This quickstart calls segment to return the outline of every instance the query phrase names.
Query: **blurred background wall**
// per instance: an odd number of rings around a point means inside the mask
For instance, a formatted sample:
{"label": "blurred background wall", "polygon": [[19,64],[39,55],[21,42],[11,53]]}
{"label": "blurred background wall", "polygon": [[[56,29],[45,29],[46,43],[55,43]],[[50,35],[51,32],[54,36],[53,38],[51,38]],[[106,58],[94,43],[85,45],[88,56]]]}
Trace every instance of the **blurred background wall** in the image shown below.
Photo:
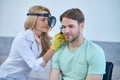
{"label": "blurred background wall", "polygon": [[83,0],[73,0],[69,1],[59,0],[60,1],[56,0],[0,0],[0,36],[14,37],[20,31],[24,30],[24,22],[27,16],[26,17],[26,12],[27,14],[29,8],[34,5],[42,5],[48,7],[51,11],[52,15],[56,16],[57,20],[57,23],[55,27],[50,31],[50,35],[53,36],[59,31],[60,24],[59,19],[60,14],[64,12],[66,10],[70,8],[80,8],[83,12],[85,16],[85,26],[84,33],[85,37],[86,37],[91,40],[103,41],[116,42],[120,42],[120,37],[118,37],[120,33],[120,12],[120,0]]}

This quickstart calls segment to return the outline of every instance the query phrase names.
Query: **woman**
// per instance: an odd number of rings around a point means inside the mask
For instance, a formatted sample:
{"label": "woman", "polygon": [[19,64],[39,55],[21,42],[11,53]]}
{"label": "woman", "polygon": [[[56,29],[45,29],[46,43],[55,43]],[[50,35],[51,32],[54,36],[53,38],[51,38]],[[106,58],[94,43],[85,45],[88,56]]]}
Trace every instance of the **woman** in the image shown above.
{"label": "woman", "polygon": [[54,52],[59,46],[65,40],[63,35],[61,34],[57,34],[53,39],[53,44],[50,43],[51,38],[48,34],[49,29],[50,31],[50,26],[55,22],[55,18],[54,17],[50,15],[50,12],[48,8],[41,6],[36,5],[36,6],[31,7],[29,10],[28,16],[26,20],[24,25],[25,31],[20,33],[14,40],[13,42],[9,56],[5,62],[0,66],[0,79],[15,80],[28,80],[28,76],[31,70],[32,69],[38,71],[42,71],[44,67],[48,61],[52,56]]}

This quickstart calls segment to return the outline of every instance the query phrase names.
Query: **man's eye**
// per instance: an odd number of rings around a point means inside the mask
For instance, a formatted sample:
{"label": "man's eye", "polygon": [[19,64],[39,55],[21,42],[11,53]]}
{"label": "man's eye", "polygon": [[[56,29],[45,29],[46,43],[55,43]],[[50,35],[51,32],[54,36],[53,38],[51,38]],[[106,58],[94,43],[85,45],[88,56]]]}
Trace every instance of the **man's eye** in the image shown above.
{"label": "man's eye", "polygon": [[71,25],[70,24],[69,28],[73,28],[75,26]]}

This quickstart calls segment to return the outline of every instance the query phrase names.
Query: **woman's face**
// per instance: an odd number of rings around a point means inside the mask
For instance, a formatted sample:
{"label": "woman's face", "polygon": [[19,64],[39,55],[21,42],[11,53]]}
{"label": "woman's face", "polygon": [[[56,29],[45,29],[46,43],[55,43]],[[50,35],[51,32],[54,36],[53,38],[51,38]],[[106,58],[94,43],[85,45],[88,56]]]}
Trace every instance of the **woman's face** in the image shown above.
{"label": "woman's face", "polygon": [[[48,17],[40,16],[38,16],[37,19],[35,29],[37,32],[48,32],[49,28],[48,23]],[[41,14],[47,13],[49,12],[43,11],[42,10]]]}

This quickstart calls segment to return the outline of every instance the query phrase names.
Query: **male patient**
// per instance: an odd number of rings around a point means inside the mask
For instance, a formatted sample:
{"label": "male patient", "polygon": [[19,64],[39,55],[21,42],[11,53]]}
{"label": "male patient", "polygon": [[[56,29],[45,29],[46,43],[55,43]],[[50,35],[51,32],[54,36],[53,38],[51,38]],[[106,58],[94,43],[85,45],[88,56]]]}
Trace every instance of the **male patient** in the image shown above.
{"label": "male patient", "polygon": [[62,26],[62,32],[64,35],[66,39],[66,43],[62,44],[59,48],[55,53],[52,58],[52,65],[50,75],[50,80],[60,80],[60,74],[61,76],[61,80],[102,80],[102,76],[105,72],[105,57],[103,49],[99,46],[91,41],[87,39],[83,36],[84,23],[84,19],[85,19],[83,14],[81,10],[77,8],[71,8],[73,9],[69,9],[63,13],[60,17],[60,19]]}

